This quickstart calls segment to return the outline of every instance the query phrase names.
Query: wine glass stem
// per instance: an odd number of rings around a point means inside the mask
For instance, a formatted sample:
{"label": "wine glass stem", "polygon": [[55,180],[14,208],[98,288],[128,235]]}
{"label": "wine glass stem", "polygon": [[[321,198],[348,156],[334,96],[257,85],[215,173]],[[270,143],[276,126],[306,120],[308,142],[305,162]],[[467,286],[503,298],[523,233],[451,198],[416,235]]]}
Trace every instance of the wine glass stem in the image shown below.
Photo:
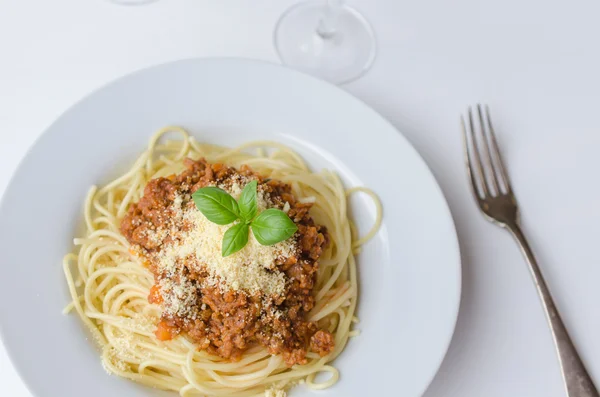
{"label": "wine glass stem", "polygon": [[317,34],[324,39],[331,38],[335,34],[336,30],[337,18],[345,0],[326,0],[327,4],[325,7],[324,12],[321,18],[317,27]]}

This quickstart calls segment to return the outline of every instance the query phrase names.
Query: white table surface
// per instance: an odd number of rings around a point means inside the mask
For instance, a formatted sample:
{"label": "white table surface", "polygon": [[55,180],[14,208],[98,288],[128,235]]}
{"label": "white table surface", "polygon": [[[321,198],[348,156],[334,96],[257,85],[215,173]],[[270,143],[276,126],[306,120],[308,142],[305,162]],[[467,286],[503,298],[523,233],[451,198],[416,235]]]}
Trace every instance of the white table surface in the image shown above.
{"label": "white table surface", "polygon": [[[344,88],[368,103],[389,119],[414,144],[436,175],[450,203],[460,238],[463,260],[463,293],[457,329],[444,364],[425,396],[492,397],[556,397],[565,396],[551,338],[528,272],[515,244],[505,232],[491,225],[480,216],[467,190],[457,118],[466,105],[480,100],[489,102],[523,213],[523,219],[561,313],[593,377],[600,383],[600,261],[597,253],[600,217],[600,119],[596,113],[600,104],[599,3],[595,1],[521,0],[490,1],[470,0],[373,1],[350,0],[374,24],[379,46],[376,62],[368,75]],[[151,65],[189,57],[233,56],[277,60],[272,44],[273,25],[293,0],[165,0],[143,7],[122,7],[100,0],[0,0],[0,192],[4,191],[14,170],[32,143],[55,118],[84,95],[123,74]],[[0,346],[0,396],[30,397]]]}

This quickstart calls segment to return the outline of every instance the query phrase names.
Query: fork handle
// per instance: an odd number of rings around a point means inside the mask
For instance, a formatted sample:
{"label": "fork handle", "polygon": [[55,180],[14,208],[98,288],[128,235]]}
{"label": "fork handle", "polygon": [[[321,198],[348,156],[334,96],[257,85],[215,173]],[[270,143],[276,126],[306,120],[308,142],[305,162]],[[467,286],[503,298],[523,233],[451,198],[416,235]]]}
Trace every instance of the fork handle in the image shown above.
{"label": "fork handle", "polygon": [[507,227],[519,244],[529,266],[536,288],[541,300],[547,318],[558,355],[560,367],[567,392],[567,397],[599,397],[599,394],[583,364],[576,350],[566,329],[555,305],[532,250],[522,230],[518,224]]}

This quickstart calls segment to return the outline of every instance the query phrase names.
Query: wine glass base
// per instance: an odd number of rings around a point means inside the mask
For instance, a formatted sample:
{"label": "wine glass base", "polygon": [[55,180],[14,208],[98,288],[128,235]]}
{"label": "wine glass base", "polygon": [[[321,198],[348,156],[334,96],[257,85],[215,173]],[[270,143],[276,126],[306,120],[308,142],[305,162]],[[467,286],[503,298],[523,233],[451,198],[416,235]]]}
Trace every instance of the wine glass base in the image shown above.
{"label": "wine glass base", "polygon": [[331,34],[319,34],[318,27],[320,22],[327,10],[325,0],[314,2],[306,2],[298,4],[289,9],[281,18],[277,24],[274,38],[276,51],[284,64],[336,84],[343,84],[356,79],[364,74],[371,66],[375,57],[376,49],[374,33],[368,21],[356,10],[347,6],[340,7],[335,22],[335,31]]}

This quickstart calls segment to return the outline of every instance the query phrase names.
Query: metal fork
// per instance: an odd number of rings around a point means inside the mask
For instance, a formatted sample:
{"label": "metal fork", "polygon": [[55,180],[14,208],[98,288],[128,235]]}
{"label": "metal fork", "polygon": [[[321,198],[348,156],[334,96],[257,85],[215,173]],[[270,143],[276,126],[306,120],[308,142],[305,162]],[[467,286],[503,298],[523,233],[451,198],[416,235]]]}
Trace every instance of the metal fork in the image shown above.
{"label": "metal fork", "polygon": [[[468,108],[468,123],[461,117],[467,171],[475,199],[484,216],[493,223],[508,230],[516,239],[527,262],[548,321],[558,356],[562,374],[568,397],[600,397],[577,352],[560,317],[533,253],[520,226],[518,205],[499,151],[488,108],[485,105],[485,118],[481,107],[478,103],[477,108],[478,123],[474,122],[472,108]],[[475,124],[479,124],[479,134]]]}

